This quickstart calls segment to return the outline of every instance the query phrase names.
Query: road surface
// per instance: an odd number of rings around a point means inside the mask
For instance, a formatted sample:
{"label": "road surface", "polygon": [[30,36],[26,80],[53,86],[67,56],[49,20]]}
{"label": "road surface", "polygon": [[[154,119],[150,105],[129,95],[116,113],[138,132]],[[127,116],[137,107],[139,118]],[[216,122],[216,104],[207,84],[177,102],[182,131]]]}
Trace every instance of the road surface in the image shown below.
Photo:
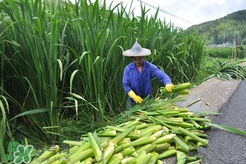
{"label": "road surface", "polygon": [[[202,160],[201,164],[246,164],[246,137],[227,132],[215,128],[211,128],[207,133],[209,137],[209,145],[205,148],[199,148],[198,155],[202,155],[204,156]],[[245,94],[246,88],[246,81],[244,80],[239,83],[238,86],[226,102],[222,106],[219,111],[223,115],[219,115],[213,118],[213,122],[218,124],[225,125],[237,128],[246,131],[246,92]]]}

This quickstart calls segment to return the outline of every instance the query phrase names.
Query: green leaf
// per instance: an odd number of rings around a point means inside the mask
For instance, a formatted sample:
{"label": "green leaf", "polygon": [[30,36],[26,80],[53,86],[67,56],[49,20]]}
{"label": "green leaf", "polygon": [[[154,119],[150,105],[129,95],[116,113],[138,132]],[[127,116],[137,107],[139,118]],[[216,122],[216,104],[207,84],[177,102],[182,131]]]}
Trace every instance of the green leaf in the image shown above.
{"label": "green leaf", "polygon": [[237,134],[244,136],[246,136],[246,132],[236,128],[224,125],[221,125],[213,123],[205,122],[205,124],[212,126],[225,131]]}
{"label": "green leaf", "polygon": [[28,111],[23,112],[10,119],[10,121],[19,117],[22,116],[33,114],[41,113],[49,111],[51,109],[45,108],[38,108],[40,109],[36,109]]}

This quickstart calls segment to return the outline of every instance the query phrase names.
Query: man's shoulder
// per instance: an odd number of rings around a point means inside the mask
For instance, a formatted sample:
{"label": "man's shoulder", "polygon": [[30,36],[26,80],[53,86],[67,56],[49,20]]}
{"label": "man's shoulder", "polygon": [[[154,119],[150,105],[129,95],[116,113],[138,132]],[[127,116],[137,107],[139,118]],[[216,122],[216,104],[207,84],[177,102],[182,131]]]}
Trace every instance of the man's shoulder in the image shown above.
{"label": "man's shoulder", "polygon": [[152,63],[148,61],[144,61],[144,66],[147,67],[151,67],[155,65],[153,64]]}
{"label": "man's shoulder", "polygon": [[124,68],[129,69],[134,68],[134,63],[132,63],[134,62],[130,63]]}

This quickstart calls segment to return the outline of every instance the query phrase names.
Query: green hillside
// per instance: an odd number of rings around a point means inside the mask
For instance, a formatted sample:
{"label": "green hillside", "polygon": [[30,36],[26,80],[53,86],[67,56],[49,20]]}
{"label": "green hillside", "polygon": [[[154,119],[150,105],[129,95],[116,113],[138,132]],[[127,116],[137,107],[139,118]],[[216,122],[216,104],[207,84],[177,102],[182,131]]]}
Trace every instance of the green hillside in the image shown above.
{"label": "green hillside", "polygon": [[235,40],[237,45],[241,45],[242,44],[246,45],[246,10],[242,10],[229,14],[226,16],[215,20],[202,23],[203,24],[194,25],[190,27],[185,30],[185,33],[198,35],[205,39],[207,45],[214,44],[222,44],[229,43],[233,44],[235,38]]}

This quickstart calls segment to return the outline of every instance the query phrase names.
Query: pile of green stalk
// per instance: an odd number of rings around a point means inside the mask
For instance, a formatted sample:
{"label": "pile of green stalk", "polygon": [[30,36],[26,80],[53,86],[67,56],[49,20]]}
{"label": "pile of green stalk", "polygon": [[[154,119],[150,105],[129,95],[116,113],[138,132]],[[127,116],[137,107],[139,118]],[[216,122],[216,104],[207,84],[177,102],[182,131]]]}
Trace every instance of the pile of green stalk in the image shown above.
{"label": "pile of green stalk", "polygon": [[211,127],[206,123],[211,121],[203,116],[190,111],[185,107],[179,107],[173,104],[173,100],[155,99],[153,102],[135,109],[129,116],[129,120],[117,125],[109,125],[93,133],[89,132],[86,136],[82,136],[81,141],[76,141],[64,140],[63,144],[69,144],[69,151],[60,151],[58,145],[52,148],[53,151],[48,150],[32,161],[32,163],[49,164],[90,164],[94,163],[99,164],[121,164],[159,164],[163,163],[162,160],[171,156],[177,156],[176,164],[193,163],[198,163],[201,159],[194,156],[188,156],[189,152],[196,151],[201,146],[206,146],[208,142],[207,136],[204,131]]}

